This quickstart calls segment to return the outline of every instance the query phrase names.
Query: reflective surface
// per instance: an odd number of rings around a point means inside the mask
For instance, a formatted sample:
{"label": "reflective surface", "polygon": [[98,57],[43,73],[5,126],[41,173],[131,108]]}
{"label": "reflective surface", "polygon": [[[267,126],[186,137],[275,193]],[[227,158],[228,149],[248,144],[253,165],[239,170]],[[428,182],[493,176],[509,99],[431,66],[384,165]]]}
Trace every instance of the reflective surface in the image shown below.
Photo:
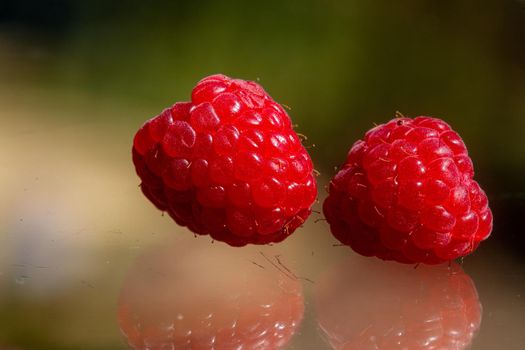
{"label": "reflective surface", "polygon": [[223,246],[217,246],[212,249],[190,246],[182,246],[172,239],[168,239],[161,247],[154,248],[137,259],[129,271],[119,298],[118,311],[118,323],[131,348],[140,349],[280,349],[287,345],[303,318],[304,301],[300,282],[287,273],[286,266],[280,259],[274,263],[283,269],[264,267],[270,260],[264,253],[254,254],[253,249],[233,250]]}
{"label": "reflective surface", "polygon": [[475,286],[470,278],[457,263],[434,266],[410,266],[369,259],[358,261],[354,259],[346,259],[322,275],[316,288],[316,306],[320,328],[330,344],[335,349],[455,349],[460,350],[468,347],[480,326],[482,309]]}

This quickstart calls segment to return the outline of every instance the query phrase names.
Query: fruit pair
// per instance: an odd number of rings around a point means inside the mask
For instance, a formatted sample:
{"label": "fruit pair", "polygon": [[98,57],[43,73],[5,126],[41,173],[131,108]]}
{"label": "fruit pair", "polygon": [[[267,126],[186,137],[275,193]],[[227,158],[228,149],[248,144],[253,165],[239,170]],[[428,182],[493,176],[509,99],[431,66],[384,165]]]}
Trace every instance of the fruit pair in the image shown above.
{"label": "fruit pair", "polygon": [[[256,83],[214,75],[200,81],[192,91],[191,102],[179,102],[144,124],[134,137],[133,158],[144,195],[160,210],[167,211],[176,222],[197,234],[205,234],[234,246],[280,242],[296,230],[308,217],[317,195],[317,188],[311,159],[296,133],[286,112]],[[418,262],[437,263],[468,254],[491,233],[492,218],[486,196],[473,179],[473,167],[462,140],[445,122],[433,118],[419,117],[415,119],[398,118],[370,130],[363,139],[354,144],[342,168],[330,183],[329,195],[324,204],[324,212],[335,237],[361,254],[409,263]]]}

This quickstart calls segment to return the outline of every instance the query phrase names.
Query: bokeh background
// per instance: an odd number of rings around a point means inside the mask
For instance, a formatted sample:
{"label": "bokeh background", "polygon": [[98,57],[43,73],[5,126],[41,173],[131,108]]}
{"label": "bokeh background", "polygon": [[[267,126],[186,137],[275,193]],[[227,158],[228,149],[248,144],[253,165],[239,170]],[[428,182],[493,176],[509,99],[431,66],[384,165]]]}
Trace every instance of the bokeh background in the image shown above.
{"label": "bokeh background", "polygon": [[[492,237],[472,256],[464,260],[464,267],[476,283],[485,312],[481,331],[474,349],[524,349],[525,305],[525,271],[523,221],[525,204],[525,2],[520,0],[452,1],[418,0],[385,1],[332,0],[202,1],[1,0],[0,11],[0,349],[125,349],[115,318],[116,299],[128,266],[146,249],[175,234],[182,244],[210,245],[209,238],[195,239],[156,211],[139,193],[130,155],[131,139],[141,123],[176,101],[187,100],[194,84],[205,75],[219,73],[260,82],[275,100],[290,107],[290,112],[298,131],[308,136],[307,144],[319,172],[320,194],[353,142],[374,124],[388,121],[398,110],[406,116],[429,115],[444,118],[463,136],[476,167],[476,178],[487,191],[496,222]],[[336,246],[326,226],[314,215],[305,228],[279,247],[298,263],[301,273],[314,277],[332,259],[352,253]],[[324,344],[315,331],[315,317],[308,307],[303,327],[294,344],[296,349],[323,349]]]}

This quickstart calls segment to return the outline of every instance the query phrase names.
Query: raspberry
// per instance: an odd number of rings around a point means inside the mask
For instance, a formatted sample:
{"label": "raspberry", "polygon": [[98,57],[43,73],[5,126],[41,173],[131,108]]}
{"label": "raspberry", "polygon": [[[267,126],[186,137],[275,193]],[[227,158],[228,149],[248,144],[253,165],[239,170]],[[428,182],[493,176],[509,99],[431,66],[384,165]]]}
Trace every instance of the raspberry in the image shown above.
{"label": "raspberry", "polygon": [[373,128],[365,134],[364,139],[355,142],[348,154],[346,161],[330,183],[329,194],[323,205],[324,213],[334,236],[340,241],[364,256],[376,256],[385,260],[394,260],[404,263],[420,263],[434,264],[464,256],[475,250],[481,241],[488,237],[492,229],[492,216],[485,193],[473,178],[474,173],[472,161],[460,136],[441,120],[428,117],[418,117],[414,119],[399,118]]}
{"label": "raspberry", "polygon": [[180,102],[165,110],[158,116],[146,122],[135,135],[133,149],[133,159],[137,173],[142,180],[141,188],[145,196],[159,209],[167,212],[179,225],[186,226],[196,234],[209,234],[214,239],[225,242],[233,246],[242,246],[248,244],[263,244],[281,241],[295,231],[308,217],[317,194],[312,161],[297,135],[292,128],[290,119],[286,112],[257,83],[230,78],[223,75],[214,75],[201,80],[192,91],[191,102]]}
{"label": "raspberry", "polygon": [[347,260],[323,274],[316,284],[315,298],[319,327],[332,347],[339,350],[383,349],[449,349],[460,350],[468,348],[481,323],[482,309],[474,283],[457,263],[428,266],[421,265],[416,270],[410,266],[376,260],[353,258]]}
{"label": "raspberry", "polygon": [[[117,316],[120,328],[131,348],[139,350],[184,349],[215,350],[248,349],[280,349],[288,343],[301,323],[304,311],[304,299],[301,284],[297,279],[291,279],[270,265],[258,254],[244,249],[232,251],[226,247],[213,247],[214,249],[196,249],[189,244],[181,245],[179,240],[164,245],[159,249],[153,249],[138,259],[128,273],[119,296]],[[250,260],[267,267],[262,269]]]}

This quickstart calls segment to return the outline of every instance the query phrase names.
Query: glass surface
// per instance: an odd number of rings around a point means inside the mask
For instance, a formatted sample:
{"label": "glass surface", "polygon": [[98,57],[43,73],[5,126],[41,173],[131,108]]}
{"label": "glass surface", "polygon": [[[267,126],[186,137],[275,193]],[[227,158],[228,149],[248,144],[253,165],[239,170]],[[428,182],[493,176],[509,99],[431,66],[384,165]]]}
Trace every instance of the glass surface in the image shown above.
{"label": "glass surface", "polygon": [[[525,349],[525,270],[523,229],[525,157],[525,12],[521,1],[453,2],[409,1],[403,6],[386,1],[268,2],[246,5],[242,2],[160,2],[154,5],[136,1],[125,6],[102,1],[8,1],[0,3],[0,349],[157,349],[224,349],[434,349]],[[306,142],[318,170],[319,200],[305,226],[279,245],[236,248],[194,235],[154,208],[143,196],[131,160],[131,141],[140,124],[177,100],[187,100],[194,83],[204,76],[216,72],[259,81],[278,102],[291,106],[290,116],[308,138]],[[476,166],[476,177],[488,194],[496,223],[492,236],[473,254],[460,261],[433,267],[404,265],[361,257],[336,241],[319,211],[326,193],[324,189],[351,144],[374,124],[388,121],[398,110],[409,116],[428,114],[445,118],[463,137]]]}

